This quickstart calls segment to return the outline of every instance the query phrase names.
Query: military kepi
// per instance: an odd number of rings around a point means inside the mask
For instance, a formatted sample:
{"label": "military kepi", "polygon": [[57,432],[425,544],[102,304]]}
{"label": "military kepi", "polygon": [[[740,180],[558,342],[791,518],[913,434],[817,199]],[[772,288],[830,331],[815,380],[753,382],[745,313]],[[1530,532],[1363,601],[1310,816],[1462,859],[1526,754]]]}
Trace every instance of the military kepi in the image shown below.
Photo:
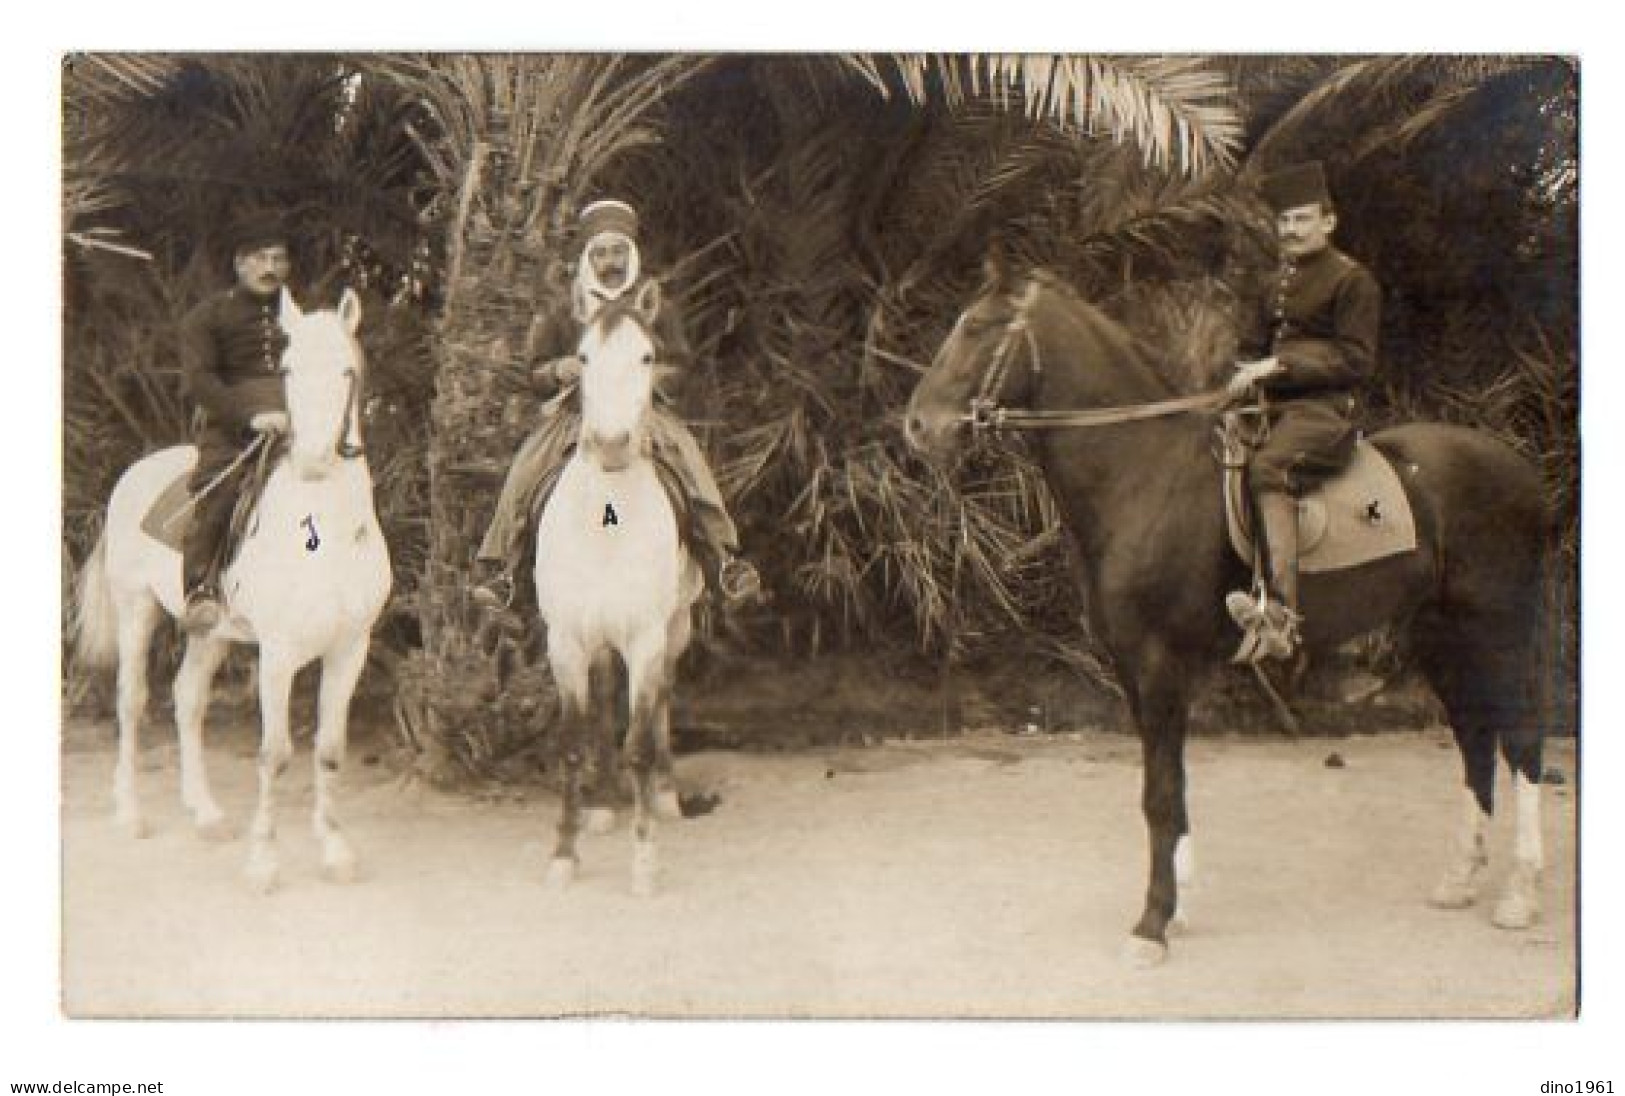
{"label": "military kepi", "polygon": [[579,239],[584,243],[603,233],[610,232],[620,233],[630,240],[635,240],[638,233],[638,218],[634,209],[626,202],[615,200],[601,200],[592,203],[582,210],[579,221]]}
{"label": "military kepi", "polygon": [[1313,161],[1287,167],[1265,177],[1260,184],[1260,190],[1267,203],[1277,212],[1317,203],[1327,207],[1331,204],[1322,162]]}
{"label": "military kepi", "polygon": [[253,210],[238,215],[231,224],[230,239],[233,256],[271,246],[288,244],[289,238],[285,222],[279,213],[269,210]]}

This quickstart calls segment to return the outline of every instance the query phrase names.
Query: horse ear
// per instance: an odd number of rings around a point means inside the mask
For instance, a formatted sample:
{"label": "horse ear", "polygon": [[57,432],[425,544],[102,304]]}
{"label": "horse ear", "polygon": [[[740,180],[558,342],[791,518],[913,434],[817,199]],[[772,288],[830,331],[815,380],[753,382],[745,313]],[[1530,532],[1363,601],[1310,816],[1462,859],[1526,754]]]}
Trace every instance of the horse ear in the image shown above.
{"label": "horse ear", "polygon": [[344,292],[339,302],[338,313],[348,332],[354,334],[358,329],[362,314],[362,307],[360,298],[353,288],[347,287]]}
{"label": "horse ear", "polygon": [[634,300],[634,308],[647,323],[653,323],[660,310],[661,302],[661,290],[658,282],[650,278],[639,290]]}
{"label": "horse ear", "polygon": [[290,291],[284,286],[280,291],[279,314],[279,321],[285,329],[293,322],[302,318],[303,313],[295,301]]}

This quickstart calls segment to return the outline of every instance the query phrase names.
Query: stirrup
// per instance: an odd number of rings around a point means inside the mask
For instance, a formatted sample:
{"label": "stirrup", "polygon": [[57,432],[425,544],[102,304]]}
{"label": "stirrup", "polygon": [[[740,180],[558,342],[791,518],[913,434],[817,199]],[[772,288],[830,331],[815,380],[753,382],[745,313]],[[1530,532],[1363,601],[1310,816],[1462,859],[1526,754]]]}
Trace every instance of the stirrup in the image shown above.
{"label": "stirrup", "polygon": [[472,588],[471,595],[474,601],[483,608],[496,611],[508,611],[512,609],[516,586],[513,575],[505,569],[477,583]]}
{"label": "stirrup", "polygon": [[757,568],[750,561],[737,556],[730,556],[723,561],[718,573],[718,587],[724,598],[730,605],[761,597],[762,592],[762,582]]}
{"label": "stirrup", "polygon": [[1245,634],[1232,659],[1237,664],[1254,663],[1268,659],[1291,660],[1301,645],[1301,615],[1284,604],[1265,595],[1255,596],[1237,590],[1226,597],[1226,607]]}
{"label": "stirrup", "polygon": [[217,593],[207,584],[195,589],[188,595],[182,616],[182,628],[188,635],[200,636],[212,631],[220,624],[223,614]]}

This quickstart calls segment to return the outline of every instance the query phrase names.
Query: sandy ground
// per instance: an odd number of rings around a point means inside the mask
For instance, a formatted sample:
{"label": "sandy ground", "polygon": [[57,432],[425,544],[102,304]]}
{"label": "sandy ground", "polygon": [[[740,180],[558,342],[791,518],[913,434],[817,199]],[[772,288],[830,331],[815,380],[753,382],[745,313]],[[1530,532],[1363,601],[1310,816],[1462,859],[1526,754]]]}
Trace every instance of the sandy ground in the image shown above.
{"label": "sandy ground", "polygon": [[[1459,818],[1458,759],[1444,731],[1296,741],[1198,739],[1188,753],[1199,872],[1191,925],[1160,969],[1133,971],[1118,956],[1145,884],[1137,744],[1121,735],[1013,736],[996,733],[791,754],[701,753],[678,759],[684,789],[721,796],[713,812],[662,826],[663,888],[643,899],[632,896],[627,828],[585,840],[581,872],[571,890],[557,894],[540,883],[557,807],[545,792],[485,799],[408,786],[355,750],[345,813],[363,873],[346,887],[323,882],[308,822],[312,794],[308,741],[285,783],[282,818],[283,887],[267,898],[252,894],[241,877],[246,841],[203,842],[180,808],[173,736],[162,724],[148,730],[141,777],[152,837],[127,839],[111,823],[112,730],[106,723],[68,725],[63,762],[63,1005],[69,1016],[458,1017],[630,1014],[669,1016],[969,1016],[1102,1018],[1569,1017],[1577,1005],[1574,744],[1553,742],[1548,761],[1569,783],[1547,788],[1545,918],[1522,934],[1493,929],[1484,906],[1449,914],[1425,905]],[[241,830],[253,803],[255,733],[245,724],[217,732],[210,751],[217,796]],[[1494,885],[1506,867],[1511,812],[1503,811],[1493,832]]]}

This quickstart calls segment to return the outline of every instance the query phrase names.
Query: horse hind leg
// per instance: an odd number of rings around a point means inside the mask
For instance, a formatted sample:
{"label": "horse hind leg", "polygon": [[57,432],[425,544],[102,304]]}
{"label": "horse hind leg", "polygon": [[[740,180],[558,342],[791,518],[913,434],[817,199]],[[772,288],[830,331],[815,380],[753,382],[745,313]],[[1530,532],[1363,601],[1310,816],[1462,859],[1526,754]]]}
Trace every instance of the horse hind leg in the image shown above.
{"label": "horse hind leg", "polygon": [[182,802],[191,814],[198,833],[209,840],[223,840],[231,837],[231,829],[213,795],[207,771],[203,732],[213,679],[228,649],[227,642],[206,638],[188,640],[182,663],[173,685],[176,726],[180,749]]}
{"label": "horse hind leg", "polygon": [[345,883],[354,880],[357,870],[357,858],[342,829],[337,808],[347,747],[349,705],[366,660],[369,645],[367,633],[323,656],[318,706],[318,727],[315,748],[315,798],[313,828],[321,848],[324,875],[332,882]]}
{"label": "horse hind leg", "polygon": [[140,808],[137,777],[140,726],[149,698],[147,670],[149,643],[161,615],[160,605],[149,591],[143,590],[119,598],[117,617],[117,716],[119,740],[113,787],[114,815],[116,824],[134,838],[145,838],[150,830]]}
{"label": "horse hind leg", "polygon": [[1541,821],[1542,736],[1538,725],[1526,724],[1516,728],[1503,728],[1500,738],[1503,754],[1512,773],[1516,799],[1516,823],[1513,863],[1502,894],[1492,910],[1491,919],[1497,927],[1516,930],[1530,927],[1540,916],[1540,887],[1544,861]]}
{"label": "horse hind leg", "polygon": [[1463,908],[1473,903],[1488,865],[1487,837],[1494,806],[1497,743],[1507,759],[1517,791],[1517,844],[1506,892],[1492,910],[1492,921],[1503,928],[1526,928],[1538,915],[1537,891],[1541,864],[1539,805],[1541,734],[1529,671],[1532,664],[1524,644],[1513,639],[1525,626],[1492,620],[1473,621],[1463,613],[1454,626],[1418,645],[1422,665],[1445,707],[1462,757],[1465,782],[1462,825],[1451,862],[1429,900],[1440,908]]}

